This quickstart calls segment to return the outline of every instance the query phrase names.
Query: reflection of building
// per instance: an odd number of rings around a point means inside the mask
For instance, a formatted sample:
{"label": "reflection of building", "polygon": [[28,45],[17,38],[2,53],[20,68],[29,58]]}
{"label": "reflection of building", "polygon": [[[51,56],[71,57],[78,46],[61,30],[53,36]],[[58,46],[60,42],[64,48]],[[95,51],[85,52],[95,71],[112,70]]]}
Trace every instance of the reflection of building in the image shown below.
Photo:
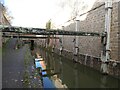
{"label": "reflection of building", "polygon": [[[44,60],[39,62],[39,63],[42,68],[43,83],[44,83],[45,86],[47,84],[45,83],[44,82],[48,81],[46,82],[49,82],[49,85],[48,86],[52,84],[53,83],[56,88],[66,88],[64,89],[68,88],[62,81],[62,80],[59,75],[61,72],[62,74],[61,70],[62,72],[61,68],[62,70],[62,65],[60,63],[55,63],[54,59],[49,57],[51,56],[47,53],[46,54],[46,61],[44,58]],[[38,52],[36,53],[37,59],[38,59],[42,58],[41,57],[39,53]],[[55,64],[57,64],[58,67],[55,66]]]}
{"label": "reflection of building", "polygon": [[[6,25],[10,26],[10,23],[6,15],[6,10],[4,5],[0,2],[0,27],[4,27],[2,26]],[[7,39],[3,38],[3,41],[2,38],[2,34],[0,32],[0,47],[2,47],[2,41],[4,42],[6,42]]]}
{"label": "reflection of building", "polygon": [[54,84],[56,88],[69,88],[64,84],[63,84],[61,79],[56,76],[58,75],[55,75],[51,77]]}

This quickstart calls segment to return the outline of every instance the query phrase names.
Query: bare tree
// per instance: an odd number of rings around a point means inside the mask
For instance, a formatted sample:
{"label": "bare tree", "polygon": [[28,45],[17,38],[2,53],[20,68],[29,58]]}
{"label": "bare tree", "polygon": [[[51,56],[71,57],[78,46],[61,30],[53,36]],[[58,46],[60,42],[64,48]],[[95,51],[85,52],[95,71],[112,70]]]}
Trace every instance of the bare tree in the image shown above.
{"label": "bare tree", "polygon": [[4,11],[3,12],[5,16],[9,23],[11,23],[11,20],[14,18],[9,14],[11,13],[8,9],[8,8],[4,6]]}

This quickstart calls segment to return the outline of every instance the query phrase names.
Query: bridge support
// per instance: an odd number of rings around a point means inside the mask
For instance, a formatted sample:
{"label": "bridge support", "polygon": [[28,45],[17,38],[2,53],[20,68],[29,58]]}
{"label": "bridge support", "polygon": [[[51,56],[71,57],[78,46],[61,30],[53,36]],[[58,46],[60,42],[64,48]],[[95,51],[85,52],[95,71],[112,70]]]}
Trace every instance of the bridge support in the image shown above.
{"label": "bridge support", "polygon": [[34,51],[34,40],[31,40],[31,47],[30,45],[32,51],[33,49]]}
{"label": "bridge support", "polygon": [[110,59],[110,34],[111,24],[111,20],[112,6],[112,0],[107,0],[109,1],[106,0],[105,3],[105,30],[106,36],[103,38],[105,38],[105,42],[103,46],[103,51],[101,53],[101,60],[102,62],[101,67],[101,71],[104,73],[108,73],[108,63]]}

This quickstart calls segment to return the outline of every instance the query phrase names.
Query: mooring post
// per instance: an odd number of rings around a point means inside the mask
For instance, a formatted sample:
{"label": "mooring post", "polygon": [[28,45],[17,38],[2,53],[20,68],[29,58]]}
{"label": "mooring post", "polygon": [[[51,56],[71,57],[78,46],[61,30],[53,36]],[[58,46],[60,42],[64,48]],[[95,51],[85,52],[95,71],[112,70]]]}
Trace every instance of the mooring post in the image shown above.
{"label": "mooring post", "polygon": [[34,50],[34,40],[31,40],[31,50]]}
{"label": "mooring post", "polygon": [[[104,49],[101,53],[101,58],[102,64],[101,65],[101,69],[103,73],[108,73],[108,65],[107,65],[110,59],[110,33],[111,25],[111,21],[112,7],[112,0],[106,0],[105,3],[105,31],[106,35],[105,39],[106,37],[106,42],[105,46],[103,45],[103,50],[104,48],[105,47],[105,50]],[[105,51],[105,53],[103,52]]]}

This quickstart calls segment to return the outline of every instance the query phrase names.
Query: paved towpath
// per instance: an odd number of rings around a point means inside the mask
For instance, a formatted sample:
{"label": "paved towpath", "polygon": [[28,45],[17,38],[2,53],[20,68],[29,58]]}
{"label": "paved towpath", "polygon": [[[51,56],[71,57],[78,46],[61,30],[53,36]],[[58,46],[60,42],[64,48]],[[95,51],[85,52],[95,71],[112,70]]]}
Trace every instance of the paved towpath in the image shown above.
{"label": "paved towpath", "polygon": [[22,81],[20,80],[23,80],[24,66],[24,57],[26,49],[26,46],[23,47],[17,50],[14,49],[17,39],[10,39],[7,44],[5,48],[5,50],[3,50],[2,61],[2,88],[21,88],[22,86]]}

